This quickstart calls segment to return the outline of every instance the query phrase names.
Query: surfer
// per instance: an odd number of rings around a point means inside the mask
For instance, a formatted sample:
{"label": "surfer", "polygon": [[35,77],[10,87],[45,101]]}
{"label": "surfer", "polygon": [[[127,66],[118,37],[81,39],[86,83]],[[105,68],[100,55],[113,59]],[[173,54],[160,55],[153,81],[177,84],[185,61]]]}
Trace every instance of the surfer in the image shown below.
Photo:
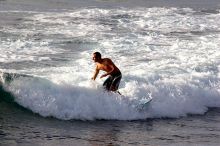
{"label": "surfer", "polygon": [[100,79],[101,78],[108,76],[109,76],[104,82],[103,84],[104,88],[108,91],[117,91],[118,87],[119,87],[120,81],[122,77],[122,75],[120,71],[112,61],[111,59],[107,58],[102,58],[100,53],[99,52],[95,52],[94,54],[93,52],[93,58],[92,58],[96,64],[96,67],[94,75],[92,78],[94,80],[96,79],[97,75],[98,75],[100,70],[102,70],[106,72],[105,74],[101,75]]}

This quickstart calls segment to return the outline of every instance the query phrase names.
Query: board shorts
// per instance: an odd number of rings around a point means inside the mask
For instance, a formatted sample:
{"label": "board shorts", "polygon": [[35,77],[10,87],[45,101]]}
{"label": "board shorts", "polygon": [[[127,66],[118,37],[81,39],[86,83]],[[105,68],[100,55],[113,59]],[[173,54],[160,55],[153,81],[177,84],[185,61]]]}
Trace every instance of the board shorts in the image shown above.
{"label": "board shorts", "polygon": [[111,75],[104,81],[103,86],[106,90],[110,90],[112,87],[116,90],[115,91],[118,89],[120,82],[120,81],[122,77],[122,75],[120,71]]}

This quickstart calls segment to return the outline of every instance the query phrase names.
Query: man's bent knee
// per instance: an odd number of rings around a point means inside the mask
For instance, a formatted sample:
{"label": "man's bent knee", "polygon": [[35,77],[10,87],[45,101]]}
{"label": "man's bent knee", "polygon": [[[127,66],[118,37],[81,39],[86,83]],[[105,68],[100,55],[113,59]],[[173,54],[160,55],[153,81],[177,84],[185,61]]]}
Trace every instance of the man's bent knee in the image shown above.
{"label": "man's bent knee", "polygon": [[117,91],[117,88],[113,86],[111,86],[110,91]]}

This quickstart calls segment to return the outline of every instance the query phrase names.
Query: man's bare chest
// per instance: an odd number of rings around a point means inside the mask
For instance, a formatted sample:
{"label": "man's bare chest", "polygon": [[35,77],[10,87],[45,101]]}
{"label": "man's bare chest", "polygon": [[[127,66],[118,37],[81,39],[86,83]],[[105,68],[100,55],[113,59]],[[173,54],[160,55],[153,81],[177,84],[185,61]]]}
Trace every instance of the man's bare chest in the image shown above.
{"label": "man's bare chest", "polygon": [[109,70],[110,66],[109,68],[109,65],[105,64],[98,64],[98,69],[100,70],[104,70],[105,71]]}

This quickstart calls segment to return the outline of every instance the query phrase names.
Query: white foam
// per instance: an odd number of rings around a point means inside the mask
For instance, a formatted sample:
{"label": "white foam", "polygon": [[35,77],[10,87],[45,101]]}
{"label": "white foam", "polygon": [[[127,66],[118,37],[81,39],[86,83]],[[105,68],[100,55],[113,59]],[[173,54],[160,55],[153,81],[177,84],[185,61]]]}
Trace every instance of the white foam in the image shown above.
{"label": "white foam", "polygon": [[16,41],[8,39],[7,42],[2,42],[1,47],[1,52],[0,54],[1,58],[1,62],[11,62],[30,61],[36,61],[45,60],[49,60],[49,58],[48,57],[44,57],[38,56],[37,55],[47,54],[48,53],[52,54],[56,52],[51,49],[52,48],[47,47],[48,43],[42,42],[36,42],[24,40],[19,40],[21,39],[16,40]]}
{"label": "white foam", "polygon": [[[25,107],[30,109],[35,112],[43,116],[51,116],[66,120],[71,119],[91,120],[96,119],[115,119],[126,120],[131,119],[142,118],[142,114],[138,113],[135,107],[135,104],[131,105],[132,104],[129,100],[122,96],[116,94],[105,92],[100,89],[98,90],[93,87],[88,88],[82,87],[63,84],[59,85],[58,84],[54,84],[46,80],[33,78],[25,78],[21,77],[11,83],[9,90],[14,93],[17,102]],[[129,113],[133,113],[132,115]]]}

